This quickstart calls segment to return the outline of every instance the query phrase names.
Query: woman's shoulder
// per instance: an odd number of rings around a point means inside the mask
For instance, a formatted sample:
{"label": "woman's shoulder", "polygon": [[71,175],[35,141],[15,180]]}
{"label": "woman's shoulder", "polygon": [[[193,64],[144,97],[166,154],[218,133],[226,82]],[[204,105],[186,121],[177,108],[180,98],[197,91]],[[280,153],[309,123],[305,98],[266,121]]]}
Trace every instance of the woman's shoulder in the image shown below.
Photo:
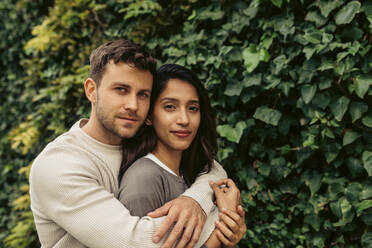
{"label": "woman's shoulder", "polygon": [[150,159],[145,157],[141,157],[132,164],[127,170],[124,175],[124,177],[129,178],[135,179],[138,178],[137,175],[140,175],[142,179],[148,177],[153,178],[157,175],[162,174],[161,168],[154,161]]}

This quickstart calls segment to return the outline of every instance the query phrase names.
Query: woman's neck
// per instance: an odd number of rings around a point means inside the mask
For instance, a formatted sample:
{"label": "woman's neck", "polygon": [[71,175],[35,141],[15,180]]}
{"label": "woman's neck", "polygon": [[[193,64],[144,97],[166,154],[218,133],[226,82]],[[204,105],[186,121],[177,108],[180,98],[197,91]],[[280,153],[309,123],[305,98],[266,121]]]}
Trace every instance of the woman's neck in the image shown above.
{"label": "woman's neck", "polygon": [[159,142],[158,143],[155,148],[152,152],[158,159],[176,174],[179,176],[181,175],[180,172],[180,164],[182,156],[182,151],[177,151],[168,149]]}

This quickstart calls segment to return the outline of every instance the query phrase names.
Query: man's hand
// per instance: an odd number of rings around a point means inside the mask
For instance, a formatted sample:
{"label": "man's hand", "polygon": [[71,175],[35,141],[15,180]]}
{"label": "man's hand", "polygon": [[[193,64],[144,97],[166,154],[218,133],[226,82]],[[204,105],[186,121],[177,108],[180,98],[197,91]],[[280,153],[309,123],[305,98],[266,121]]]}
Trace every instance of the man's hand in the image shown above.
{"label": "man's hand", "polygon": [[162,248],[172,248],[178,237],[182,235],[176,247],[177,248],[185,247],[189,248],[194,247],[198,240],[206,219],[206,215],[205,213],[197,202],[191,198],[184,196],[180,196],[154,211],[148,214],[148,216],[155,218],[167,215],[166,219],[162,223],[158,230],[155,233],[153,237],[153,242],[158,243],[173,225],[175,224],[173,229],[169,235]]}

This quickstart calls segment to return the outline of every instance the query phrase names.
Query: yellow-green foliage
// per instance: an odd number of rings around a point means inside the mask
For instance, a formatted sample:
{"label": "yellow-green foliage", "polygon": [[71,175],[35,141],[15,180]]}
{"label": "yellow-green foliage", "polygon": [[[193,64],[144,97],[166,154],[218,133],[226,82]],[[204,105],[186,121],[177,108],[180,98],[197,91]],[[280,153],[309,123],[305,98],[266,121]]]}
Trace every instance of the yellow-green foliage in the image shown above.
{"label": "yellow-green foliage", "polygon": [[[4,241],[5,246],[9,248],[28,248],[31,243],[36,239],[35,234],[35,227],[33,221],[33,216],[30,207],[29,185],[24,184],[20,186],[20,188],[22,195],[16,199],[13,203],[13,208],[18,216],[18,221],[16,225],[11,230],[11,232]],[[24,176],[28,178],[30,172],[31,164],[26,167],[22,168],[18,171],[20,176]]]}
{"label": "yellow-green foliage", "polygon": [[11,148],[15,150],[20,150],[22,154],[26,154],[32,147],[35,143],[39,137],[39,130],[35,127],[33,122],[32,120],[28,120],[28,121],[22,123],[10,132],[8,136],[11,142]]}

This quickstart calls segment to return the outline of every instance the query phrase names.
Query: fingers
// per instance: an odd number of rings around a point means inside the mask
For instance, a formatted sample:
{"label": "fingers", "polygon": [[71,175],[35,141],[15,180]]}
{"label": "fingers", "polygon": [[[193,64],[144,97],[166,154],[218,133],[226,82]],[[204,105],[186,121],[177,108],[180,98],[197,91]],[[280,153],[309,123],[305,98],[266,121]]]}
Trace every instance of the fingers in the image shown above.
{"label": "fingers", "polygon": [[[173,229],[169,235],[167,239],[163,245],[162,248],[171,248],[183,231],[186,224],[187,219],[185,218],[180,217],[177,222]],[[181,240],[183,239],[186,239],[188,237],[183,237],[183,234],[180,242],[185,242]],[[187,243],[188,239],[186,242]]]}
{"label": "fingers", "polygon": [[237,212],[244,220],[245,216],[245,212],[241,205],[240,204],[237,208]]}
{"label": "fingers", "polygon": [[238,222],[234,220],[227,215],[222,213],[219,214],[220,219],[233,233],[237,233],[239,229],[239,222],[241,221]]}
{"label": "fingers", "polygon": [[181,248],[185,247],[187,243],[189,243],[190,240],[193,234],[193,230],[195,225],[196,225],[196,219],[192,218],[187,222],[183,232],[182,236],[177,245],[176,248]]}
{"label": "fingers", "polygon": [[193,233],[192,237],[190,241],[187,245],[186,248],[193,248],[196,244],[198,241],[200,237],[200,233],[201,234],[204,223],[204,221],[199,221],[196,226]]}
{"label": "fingers", "polygon": [[167,214],[168,213],[167,217],[165,219],[161,224],[159,228],[156,231],[152,238],[152,239],[154,243],[158,243],[173,225],[175,221],[177,218],[177,212],[171,211],[172,203],[174,201],[170,201],[164,205],[153,212],[149,213],[148,215],[153,218],[163,216]]}
{"label": "fingers", "polygon": [[215,182],[216,185],[219,186],[223,185],[224,184],[228,187],[236,187],[236,186],[232,179],[227,178],[225,179],[221,179]]}
{"label": "fingers", "polygon": [[223,195],[223,192],[215,182],[211,181],[209,183],[211,188],[212,188],[213,191],[216,197],[216,198],[220,196],[222,193]]}
{"label": "fingers", "polygon": [[161,207],[147,214],[149,216],[153,218],[156,218],[161,217],[167,215],[167,214],[169,211],[169,210],[173,203],[173,201],[171,201],[165,204]]}
{"label": "fingers", "polygon": [[234,221],[237,223],[239,223],[241,219],[240,215],[236,213],[235,212],[228,209],[223,208],[222,211],[222,213],[229,217]]}
{"label": "fingers", "polygon": [[218,229],[216,232],[216,234],[218,238],[224,246],[231,247],[233,247],[235,244],[228,240],[220,230]]}

